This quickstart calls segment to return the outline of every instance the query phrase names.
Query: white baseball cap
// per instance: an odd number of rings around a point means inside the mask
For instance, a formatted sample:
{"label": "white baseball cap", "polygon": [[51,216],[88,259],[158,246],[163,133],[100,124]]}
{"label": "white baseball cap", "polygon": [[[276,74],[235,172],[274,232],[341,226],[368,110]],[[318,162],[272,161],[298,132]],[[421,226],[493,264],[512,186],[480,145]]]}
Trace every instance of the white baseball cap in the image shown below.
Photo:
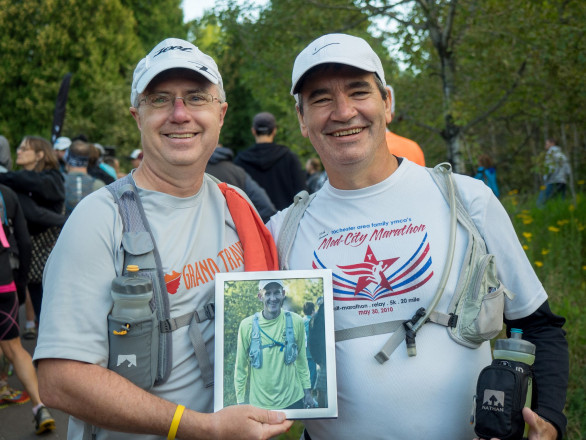
{"label": "white baseball cap", "polygon": [[300,80],[310,69],[320,64],[335,63],[352,66],[365,71],[375,73],[383,83],[381,84],[386,84],[381,60],[371,47],[364,39],[346,34],[326,34],[311,42],[297,57],[293,65],[291,94],[294,95],[298,93],[297,87]]}
{"label": "white baseball cap", "polygon": [[130,100],[134,107],[138,107],[138,96],[144,91],[155,76],[169,69],[180,68],[188,69],[202,75],[212,83],[218,85],[223,89],[222,79],[215,61],[209,56],[200,51],[196,46],[189,42],[181,39],[173,38],[168,38],[159,43],[147,56],[140,61],[134,71]]}
{"label": "white baseball cap", "polygon": [[130,159],[142,159],[142,149],[134,149],[129,156]]}
{"label": "white baseball cap", "polygon": [[56,139],[54,144],[53,147],[55,150],[60,150],[60,151],[68,149],[71,146],[72,142],[70,138],[66,137],[60,137]]}
{"label": "white baseball cap", "polygon": [[279,285],[283,288],[284,288],[284,284],[282,280],[281,280],[275,279],[277,280],[261,280],[259,283],[259,290],[263,290],[266,286],[272,283],[278,284]]}

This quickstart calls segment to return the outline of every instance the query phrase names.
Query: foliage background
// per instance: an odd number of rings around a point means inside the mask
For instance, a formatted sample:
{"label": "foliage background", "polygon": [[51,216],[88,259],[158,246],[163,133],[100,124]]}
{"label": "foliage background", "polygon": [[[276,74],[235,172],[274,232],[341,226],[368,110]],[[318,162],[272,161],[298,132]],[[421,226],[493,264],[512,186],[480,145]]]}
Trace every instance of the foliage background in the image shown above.
{"label": "foliage background", "polygon": [[275,113],[279,126],[277,141],[291,147],[303,159],[316,155],[308,141],[299,132],[293,99],[289,94],[291,69],[296,55],[311,40],[327,32],[346,32],[365,37],[380,55],[385,67],[387,81],[396,89],[397,111],[390,129],[421,144],[430,165],[449,159],[460,173],[472,174],[481,153],[491,154],[497,166],[499,183],[504,192],[514,189],[534,194],[540,186],[539,169],[545,137],[554,136],[570,158],[576,181],[583,179],[586,166],[586,133],[584,129],[586,92],[582,79],[586,66],[586,2],[575,0],[546,0],[535,2],[516,0],[273,0],[260,7],[249,1],[217,0],[215,9],[202,19],[184,24],[180,0],[0,0],[0,89],[4,98],[0,111],[0,133],[7,137],[14,151],[23,136],[33,134],[49,137],[54,103],[61,80],[68,71],[73,74],[63,134],[72,137],[82,133],[94,142],[117,147],[118,157],[125,158],[131,150],[139,146],[139,133],[128,111],[131,74],[138,60],[165,36],[187,38],[216,58],[224,79],[230,107],[220,142],[238,151],[253,143],[250,127],[253,115],[261,110]]}
{"label": "foliage background", "polygon": [[50,139],[54,105],[62,78],[71,71],[72,77],[62,135],[73,137],[83,133],[92,141],[107,146],[117,146],[122,158],[139,145],[140,137],[128,110],[132,73],[139,59],[158,42],[170,34],[185,38],[187,33],[179,0],[160,0],[156,2],[137,0],[0,0],[0,85],[3,101],[0,107],[0,133],[7,137],[14,152],[24,135],[38,135]]}

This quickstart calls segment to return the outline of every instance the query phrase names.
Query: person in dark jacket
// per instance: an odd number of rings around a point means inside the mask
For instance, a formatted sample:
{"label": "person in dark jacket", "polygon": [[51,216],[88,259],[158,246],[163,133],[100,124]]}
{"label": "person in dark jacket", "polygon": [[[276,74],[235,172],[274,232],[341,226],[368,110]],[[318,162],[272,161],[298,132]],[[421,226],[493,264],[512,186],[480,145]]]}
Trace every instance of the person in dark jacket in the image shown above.
{"label": "person in dark jacket", "polygon": [[266,191],[277,210],[281,210],[289,206],[297,193],[305,188],[305,175],[298,158],[288,147],[273,143],[277,130],[275,117],[271,113],[263,112],[256,115],[253,119],[252,132],[255,138],[255,144],[249,148],[239,153],[234,160],[235,164],[241,166]]}
{"label": "person in dark jacket", "polygon": [[274,206],[266,192],[243,168],[233,163],[233,151],[229,148],[218,145],[210,158],[206,167],[206,172],[219,180],[238,187],[243,190],[252,202],[265,224],[272,215],[277,212]]}
{"label": "person in dark jacket", "polygon": [[53,247],[61,228],[65,221],[64,210],[65,193],[64,178],[59,169],[59,165],[50,142],[39,136],[25,136],[18,148],[16,162],[23,170],[0,173],[0,183],[6,185],[16,192],[26,220],[32,243],[32,256],[31,269],[29,274],[28,289],[34,308],[37,321],[40,317],[42,297],[42,274],[46,260]]}

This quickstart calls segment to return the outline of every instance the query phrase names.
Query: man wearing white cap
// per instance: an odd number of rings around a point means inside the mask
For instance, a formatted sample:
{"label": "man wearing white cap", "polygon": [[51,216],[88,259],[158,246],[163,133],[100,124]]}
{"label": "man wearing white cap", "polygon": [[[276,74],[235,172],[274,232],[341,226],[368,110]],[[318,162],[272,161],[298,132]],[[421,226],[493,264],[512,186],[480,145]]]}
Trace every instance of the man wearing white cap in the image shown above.
{"label": "man wearing white cap", "polygon": [[132,168],[138,168],[143,158],[143,153],[141,149],[134,149],[129,156]]}
{"label": "man wearing white cap", "polygon": [[68,150],[72,143],[71,139],[67,137],[59,137],[54,141],[53,148],[56,155],[59,163],[60,169],[63,173],[67,173],[67,166],[65,156]]}
{"label": "man wearing white cap", "polygon": [[[374,357],[391,336],[390,322],[402,324],[416,318],[418,309],[429,307],[439,285],[449,245],[450,213],[442,193],[426,169],[389,153],[385,140],[385,129],[392,119],[392,103],[380,59],[365,40],[345,34],[327,34],[310,43],[296,58],[293,69],[291,94],[295,96],[301,133],[310,139],[330,177],[307,208],[301,220],[287,261],[281,254],[280,263],[291,269],[331,268],[335,279],[334,310],[339,418],[330,420],[307,420],[305,438],[316,440],[351,438],[396,440],[411,439],[472,439],[475,434],[469,421],[478,374],[492,360],[488,341],[473,349],[455,342],[444,326],[428,322],[417,335],[417,356],[409,356],[402,342],[386,362],[380,363]],[[517,296],[503,306],[506,325],[524,329],[523,337],[538,346],[534,369],[539,389],[539,407],[537,414],[525,407],[523,415],[530,428],[530,438],[554,439],[563,433],[566,422],[563,412],[568,371],[567,345],[562,328],[564,319],[551,314],[546,293],[528,261],[506,213],[489,188],[468,176],[454,175],[454,180],[464,205],[482,235],[489,252],[495,255],[500,281]],[[467,268],[464,259],[468,238],[462,226],[457,227],[455,252],[445,291],[435,310],[446,315],[461,270]],[[273,216],[267,225],[276,240],[292,226],[281,229],[288,209]]]}
{"label": "man wearing white cap", "polygon": [[286,295],[283,280],[260,280],[258,298],[263,304],[263,310],[242,320],[239,327],[234,378],[235,391],[238,404],[248,403],[262,408],[273,409],[301,409],[314,406],[314,402],[311,393],[310,377],[305,348],[305,326],[302,318],[294,312],[282,310]]}
{"label": "man wearing white cap", "polygon": [[[251,406],[233,407],[211,414],[213,410],[213,388],[208,380],[213,369],[214,321],[209,302],[213,300],[215,272],[248,270],[247,245],[240,238],[241,224],[230,204],[235,200],[244,211],[250,206],[235,190],[218,184],[203,172],[217,142],[228,106],[220,74],[214,60],[187,41],[171,38],[161,42],[137,65],[133,76],[130,111],[141,133],[142,163],[130,175],[85,197],[69,217],[46,267],[43,317],[34,359],[38,364],[40,391],[48,406],[58,408],[70,414],[68,439],[131,439],[270,438],[283,432],[291,426],[282,413],[266,411]],[[113,302],[110,292],[113,278],[128,272],[124,259],[151,255],[139,269],[138,276],[154,266],[158,275],[152,283],[168,306],[170,318],[159,320],[153,327],[158,337],[170,341],[164,350],[140,333],[140,323],[126,325],[125,332],[109,331],[108,324]],[[143,210],[150,239],[145,242],[145,232],[124,233],[133,218],[124,216],[124,221],[113,197],[122,191],[140,202],[136,208]],[[127,344],[123,355],[109,356],[109,351],[117,344]],[[111,339],[114,335],[139,339]],[[149,374],[131,374],[142,370]],[[149,347],[156,356],[149,356]]]}

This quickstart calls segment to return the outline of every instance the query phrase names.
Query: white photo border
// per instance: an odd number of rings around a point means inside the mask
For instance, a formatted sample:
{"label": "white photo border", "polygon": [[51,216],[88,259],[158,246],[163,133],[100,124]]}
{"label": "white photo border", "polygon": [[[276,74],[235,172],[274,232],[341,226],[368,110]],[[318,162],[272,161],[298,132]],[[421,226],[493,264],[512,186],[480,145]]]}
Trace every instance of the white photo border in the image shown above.
{"label": "white photo border", "polygon": [[[338,417],[335,353],[335,342],[333,316],[333,298],[332,271],[328,269],[318,269],[316,270],[296,270],[217,273],[215,283],[215,356],[214,379],[214,411],[218,411],[226,406],[233,405],[234,401],[225,406],[224,373],[225,360],[224,351],[226,335],[224,294],[226,283],[238,281],[259,281],[265,279],[279,279],[287,283],[288,280],[303,279],[310,280],[321,279],[323,289],[322,293],[324,304],[325,342],[326,367],[327,405],[323,408],[293,409],[278,409],[284,413],[288,419],[311,419],[334,418]],[[316,304],[316,314],[318,309]]]}

